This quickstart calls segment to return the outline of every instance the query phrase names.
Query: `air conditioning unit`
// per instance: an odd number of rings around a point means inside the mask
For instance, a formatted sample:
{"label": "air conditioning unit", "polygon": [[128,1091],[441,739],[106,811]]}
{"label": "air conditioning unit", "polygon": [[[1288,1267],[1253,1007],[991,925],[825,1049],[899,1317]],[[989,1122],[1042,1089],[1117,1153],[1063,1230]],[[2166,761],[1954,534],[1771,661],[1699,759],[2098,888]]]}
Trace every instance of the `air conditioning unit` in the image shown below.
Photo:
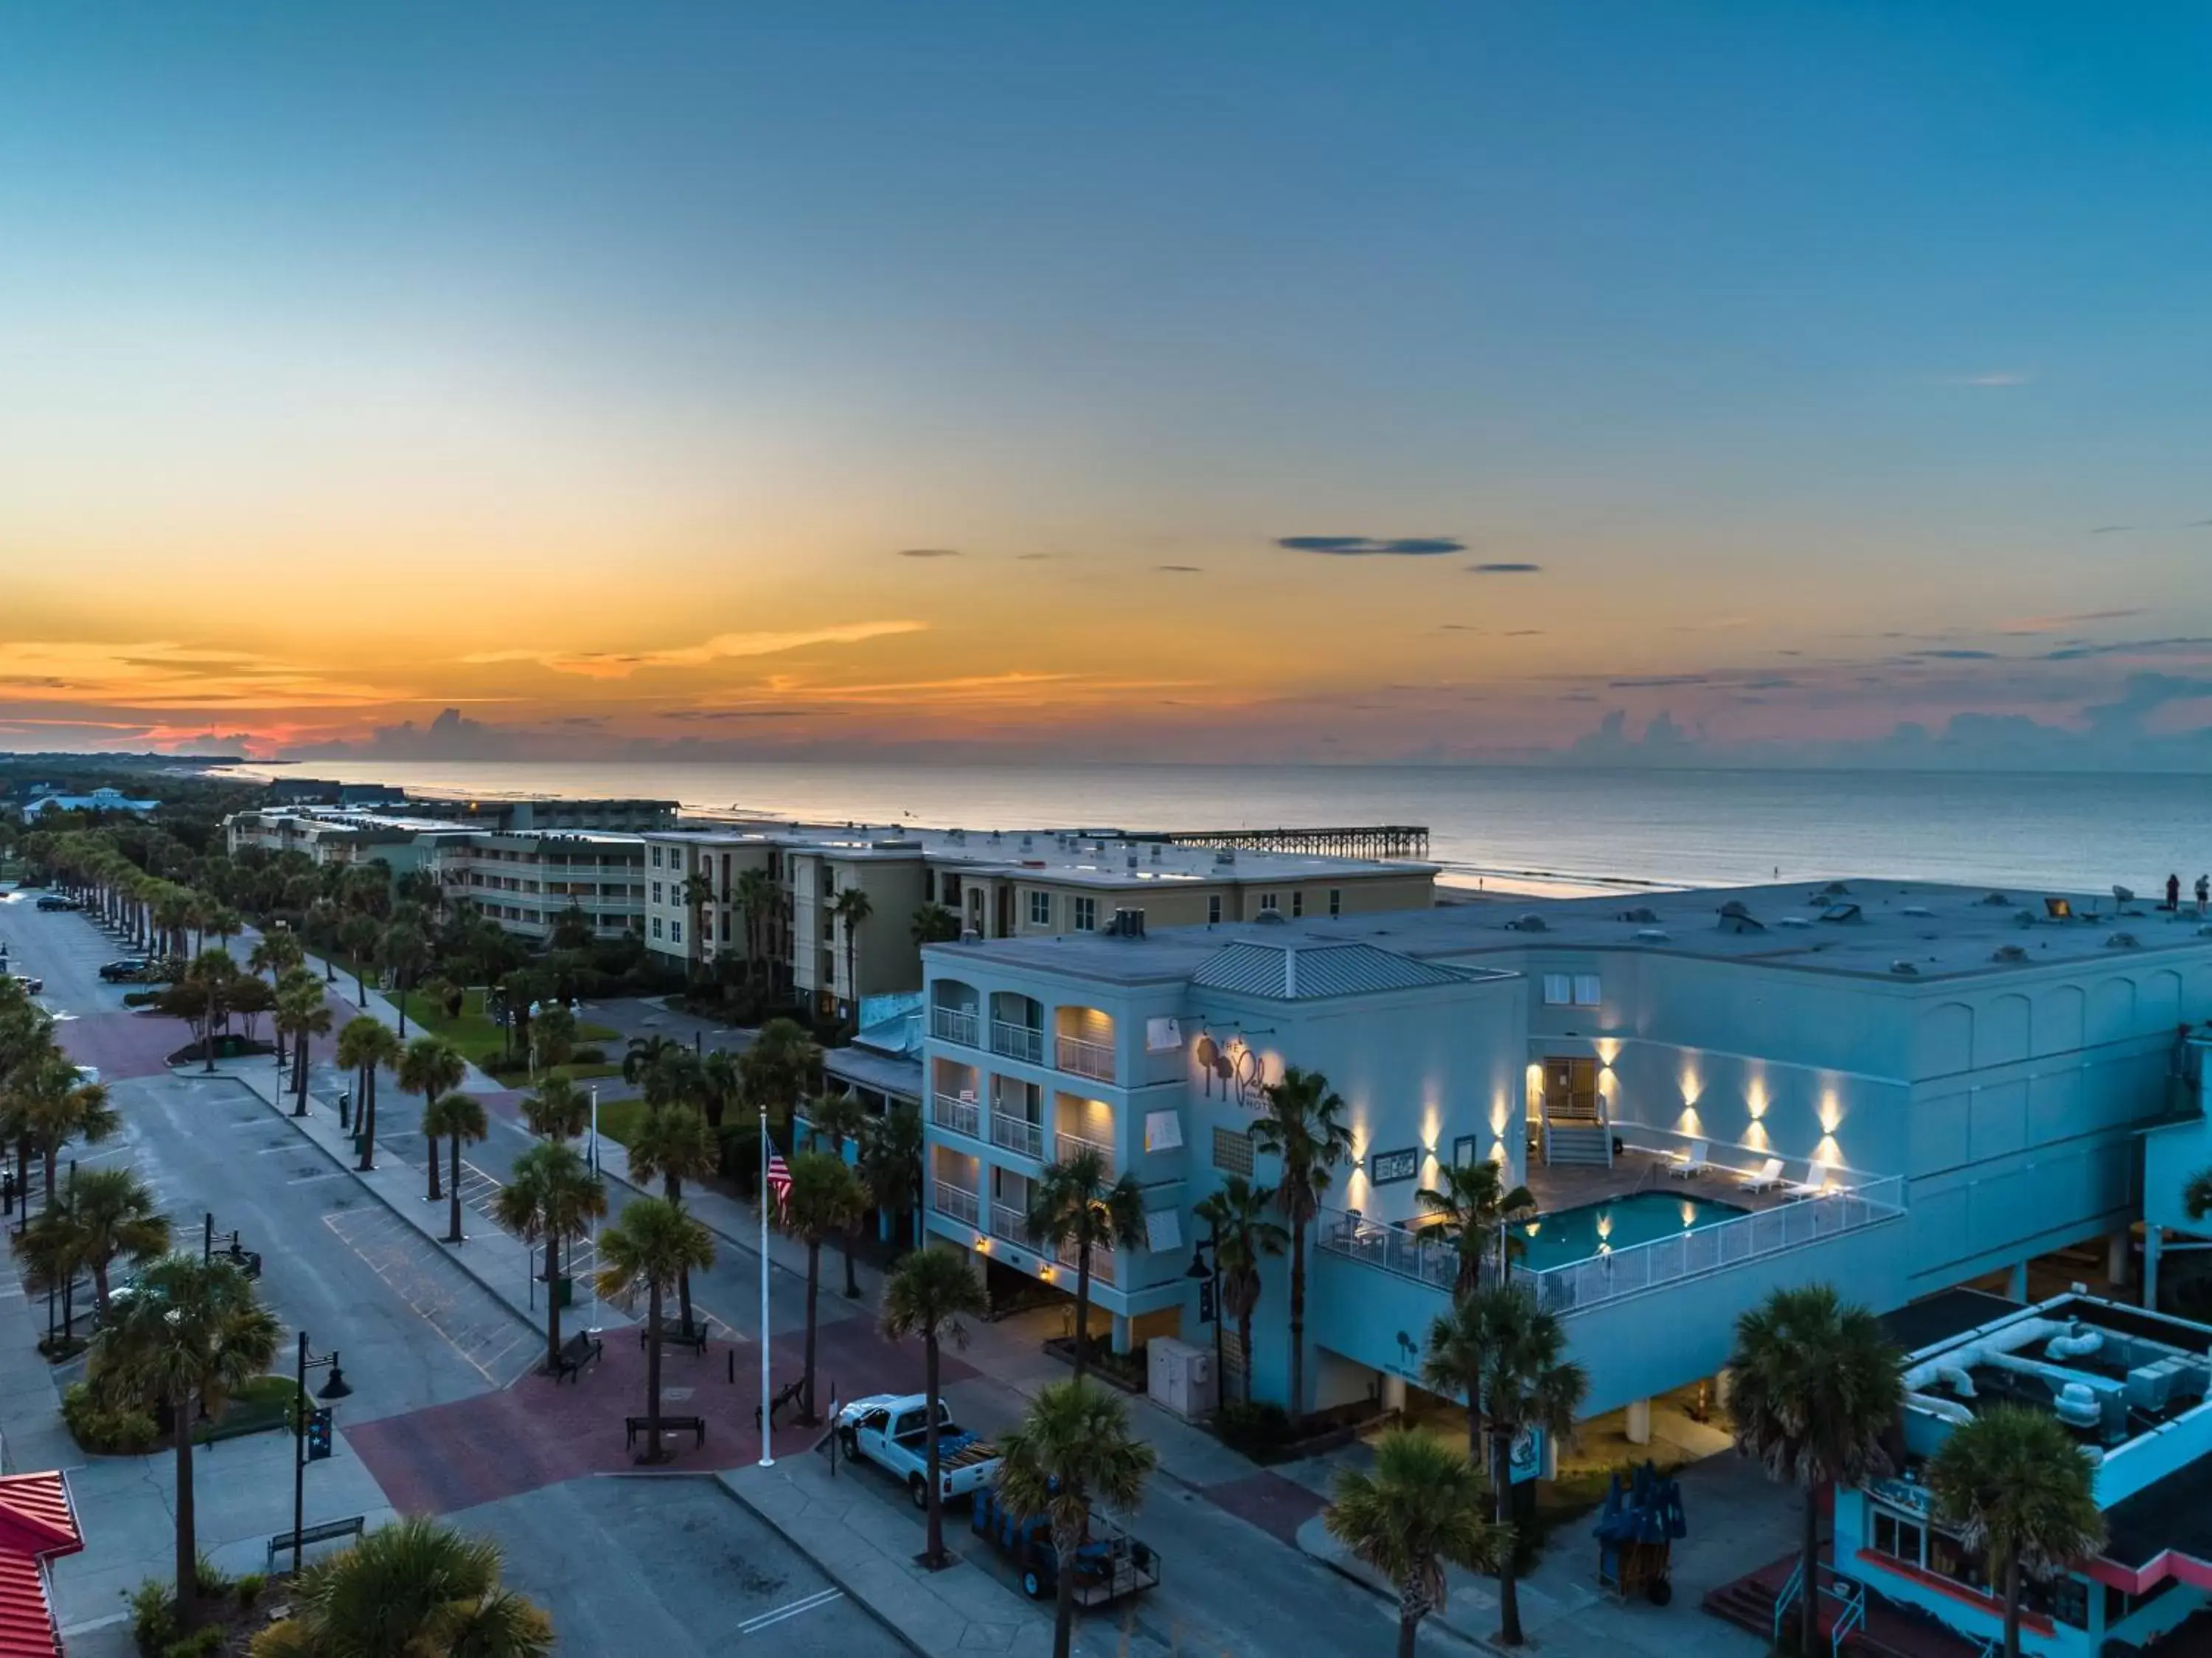
{"label": "air conditioning unit", "polygon": [[1148,1389],[1151,1399],[1186,1420],[1197,1420],[1212,1411],[1218,1403],[1218,1379],[1212,1350],[1176,1338],[1155,1337],[1147,1343]]}

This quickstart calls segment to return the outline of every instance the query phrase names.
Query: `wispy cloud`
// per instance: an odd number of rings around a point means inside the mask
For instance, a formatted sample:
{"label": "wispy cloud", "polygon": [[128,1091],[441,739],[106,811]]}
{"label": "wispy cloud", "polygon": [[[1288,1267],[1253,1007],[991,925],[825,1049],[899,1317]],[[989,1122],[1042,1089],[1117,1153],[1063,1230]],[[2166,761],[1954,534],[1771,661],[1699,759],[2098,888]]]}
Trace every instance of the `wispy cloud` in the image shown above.
{"label": "wispy cloud", "polygon": [[630,653],[548,653],[522,649],[473,653],[460,659],[471,666],[532,661],[554,672],[602,679],[626,678],[641,669],[704,666],[719,661],[766,656],[817,645],[854,644],[880,637],[925,631],[928,624],[917,620],[881,620],[799,631],[722,634],[696,645]]}
{"label": "wispy cloud", "polygon": [[915,547],[898,550],[897,557],[913,559],[937,559],[961,557],[960,549],[943,547]]}
{"label": "wispy cloud", "polygon": [[2132,618],[2145,613],[2139,607],[2048,616],[2009,619],[1997,623],[1997,631],[2008,635],[2043,633],[2083,624]]}
{"label": "wispy cloud", "polygon": [[1016,555],[1016,562],[1041,562],[1051,560],[1055,556],[1050,553],[1032,552]]}
{"label": "wispy cloud", "polygon": [[1184,564],[1163,564],[1153,566],[1156,570],[1162,573],[1182,574],[1194,574],[1203,573],[1203,567]]}
{"label": "wispy cloud", "polygon": [[2091,535],[2106,535],[2131,532],[2136,527],[2127,524],[2108,524],[2093,527],[2087,533]]}
{"label": "wispy cloud", "polygon": [[1385,538],[1340,535],[1298,535],[1279,538],[1274,544],[1284,550],[1337,557],[1435,557],[1466,552],[1463,542],[1443,537]]}
{"label": "wispy cloud", "polygon": [[1491,562],[1471,564],[1466,567],[1468,572],[1482,575],[1532,574],[1540,570],[1541,566],[1536,563],[1521,562]]}
{"label": "wispy cloud", "polygon": [[1968,387],[1990,389],[2017,387],[2032,382],[2033,376],[2026,371],[1994,371],[1944,377],[1939,383]]}

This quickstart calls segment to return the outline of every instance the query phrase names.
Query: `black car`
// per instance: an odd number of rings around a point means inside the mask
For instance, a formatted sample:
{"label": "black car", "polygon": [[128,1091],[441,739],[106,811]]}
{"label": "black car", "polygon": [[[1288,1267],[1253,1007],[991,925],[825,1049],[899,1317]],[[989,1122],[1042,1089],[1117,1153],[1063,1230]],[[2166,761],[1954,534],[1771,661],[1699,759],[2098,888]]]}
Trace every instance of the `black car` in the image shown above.
{"label": "black car", "polygon": [[43,978],[24,974],[11,974],[12,978],[22,987],[26,993],[35,996],[44,992]]}
{"label": "black car", "polygon": [[98,975],[102,980],[112,983],[143,981],[149,973],[153,963],[143,958],[124,958],[104,964],[98,970]]}
{"label": "black car", "polygon": [[46,894],[37,900],[36,908],[40,911],[76,911],[79,906],[72,899],[56,894]]}

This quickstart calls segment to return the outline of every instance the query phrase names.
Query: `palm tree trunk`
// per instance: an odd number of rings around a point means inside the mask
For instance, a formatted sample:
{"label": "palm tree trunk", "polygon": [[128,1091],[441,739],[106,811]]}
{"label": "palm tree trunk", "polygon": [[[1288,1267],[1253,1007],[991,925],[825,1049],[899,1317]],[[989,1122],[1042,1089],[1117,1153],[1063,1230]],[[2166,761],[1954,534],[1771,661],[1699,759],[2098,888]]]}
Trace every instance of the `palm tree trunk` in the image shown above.
{"label": "palm tree trunk", "polygon": [[1091,1245],[1086,1237],[1079,1245],[1079,1272],[1073,1335],[1073,1364],[1074,1380],[1080,1383],[1085,1373],[1089,1342],[1087,1326],[1090,1296],[1091,1271]]}
{"label": "palm tree trunk", "polygon": [[450,1201],[448,1243],[458,1245],[463,1242],[461,1203],[459,1193],[461,1155],[461,1137],[456,1134],[449,1137],[451,1164],[448,1197]]}
{"label": "palm tree trunk", "polygon": [[840,1240],[843,1260],[845,1282],[844,1295],[848,1299],[858,1299],[861,1293],[855,1277],[853,1242],[853,1234],[848,1231]]}
{"label": "palm tree trunk", "polygon": [[212,1074],[215,1070],[215,1026],[216,1009],[216,997],[215,985],[211,978],[208,986],[206,1000],[206,1021],[204,1041],[204,1072]]}
{"label": "palm tree trunk", "polygon": [[[1242,1351],[1243,1387],[1244,1403],[1250,1404],[1253,1399],[1253,1312],[1249,1308],[1238,1320],[1239,1341]],[[1222,1316],[1217,1295],[1216,1318]],[[1217,1378],[1217,1393],[1221,1385],[1220,1379]]]}
{"label": "palm tree trunk", "polygon": [[361,1135],[362,1149],[357,1167],[359,1172],[370,1172],[374,1170],[376,1068],[374,1061],[362,1066],[362,1108],[355,1126]]}
{"label": "palm tree trunk", "polygon": [[1291,1268],[1290,1283],[1290,1325],[1291,1344],[1290,1366],[1291,1393],[1289,1413],[1294,1423],[1303,1420],[1305,1414],[1304,1405],[1303,1339],[1305,1291],[1305,1225],[1302,1218],[1291,1226]]}
{"label": "palm tree trunk", "polygon": [[818,1290],[819,1240],[809,1238],[806,1289],[806,1317],[805,1329],[801,1423],[813,1426],[818,1420],[815,1409],[817,1319],[817,1302]]}
{"label": "palm tree trunk", "polygon": [[309,1034],[304,1027],[298,1033],[295,1068],[295,1081],[296,1090],[295,1116],[306,1116],[307,1112],[307,1068],[309,1054]]}
{"label": "palm tree trunk", "polygon": [[924,1332],[926,1419],[925,1442],[926,1476],[927,1481],[926,1565],[933,1570],[945,1564],[942,1515],[939,1407],[940,1381],[939,1342],[933,1327]]}
{"label": "palm tree trunk", "polygon": [[427,1201],[438,1202],[443,1196],[441,1185],[437,1143],[439,1137],[434,1134],[426,1134],[428,1154],[426,1159],[428,1172],[428,1186]]}
{"label": "palm tree trunk", "polygon": [[650,1443],[643,1461],[658,1463],[667,1456],[661,1443],[660,1424],[662,1338],[663,1311],[661,1286],[657,1280],[648,1283],[647,1393],[647,1422]]}
{"label": "palm tree trunk", "polygon": [[110,1290],[110,1263],[106,1258],[94,1257],[91,1262],[95,1299],[94,1312],[95,1321],[103,1318],[108,1308]]}
{"label": "palm tree trunk", "polygon": [[2005,1604],[2003,1637],[2006,1658],[2021,1658],[2020,1637],[2021,1576],[2020,1563],[2016,1555],[2006,1562],[2003,1577]]}
{"label": "palm tree trunk", "polygon": [[[1517,1601],[1516,1559],[1517,1538],[1509,1531],[1499,1556],[1498,1584],[1501,1643],[1518,1646],[1523,1640]],[[1502,1429],[1492,1435],[1491,1458],[1497,1522],[1502,1527],[1510,1527],[1512,1516],[1512,1494],[1510,1479],[1510,1439]]]}
{"label": "palm tree trunk", "polygon": [[558,1290],[558,1261],[561,1240],[557,1234],[549,1234],[546,1247],[545,1281],[548,1296],[548,1337],[547,1368],[556,1376],[561,1347],[561,1310]]}
{"label": "palm tree trunk", "polygon": [[1397,1658],[1414,1658],[1419,1620],[1417,1617],[1407,1617],[1401,1613],[1398,1631],[1396,1651]]}
{"label": "palm tree trunk", "polygon": [[1076,1574],[1072,1568],[1081,1539],[1079,1530],[1054,1528],[1053,1537],[1057,1563],[1054,1645],[1054,1658],[1070,1658],[1074,1612],[1074,1582]]}
{"label": "palm tree trunk", "polygon": [[51,1212],[55,1207],[57,1194],[57,1167],[58,1161],[58,1146],[50,1145],[42,1148],[44,1161],[44,1208]]}
{"label": "palm tree trunk", "polygon": [[175,1517],[174,1528],[177,1619],[179,1630],[189,1631],[198,1624],[199,1614],[197,1577],[196,1515],[191,1451],[193,1423],[191,1398],[181,1394],[172,1402],[174,1427]]}
{"label": "palm tree trunk", "polygon": [[406,1034],[406,987],[404,975],[395,974],[395,983],[398,991],[396,1002],[398,1015],[398,1035],[404,1039]]}
{"label": "palm tree trunk", "polygon": [[1800,1651],[1809,1655],[1816,1651],[1819,1636],[1818,1581],[1820,1508],[1818,1486],[1810,1486],[1806,1490],[1802,1522],[1800,1625]]}

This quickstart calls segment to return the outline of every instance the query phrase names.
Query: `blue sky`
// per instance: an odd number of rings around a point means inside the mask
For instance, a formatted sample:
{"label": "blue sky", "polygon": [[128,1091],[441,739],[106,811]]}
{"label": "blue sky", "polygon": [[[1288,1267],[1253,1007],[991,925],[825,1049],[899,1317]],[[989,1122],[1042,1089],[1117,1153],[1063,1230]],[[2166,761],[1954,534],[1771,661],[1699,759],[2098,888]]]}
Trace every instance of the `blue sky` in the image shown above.
{"label": "blue sky", "polygon": [[[1449,753],[1471,708],[1503,747],[1559,746],[1597,723],[1591,699],[1735,743],[1878,739],[1898,721],[2022,714],[2075,729],[2144,671],[2188,680],[2212,624],[2212,12],[2200,7],[1672,5],[69,7],[0,15],[0,558],[30,570],[10,640],[27,691],[0,717],[345,738],[411,708],[483,701],[491,723],[592,716],[634,738],[666,712],[778,701],[817,739],[855,741],[854,687],[1066,674],[1059,728],[1091,730],[1152,705],[1161,750],[1238,730],[1273,754],[1323,708],[1380,698],[1391,728]],[[788,660],[610,692],[548,664],[454,666],[472,644],[678,656],[767,619],[797,639]],[[125,675],[52,665],[160,644],[264,661],[263,682],[134,692]],[[216,596],[278,575],[349,623],[314,665]],[[1037,742],[1027,706],[913,692],[901,740]],[[1471,581],[1459,560],[1312,558],[1279,543],[1316,535],[1450,539],[1528,579]],[[1116,622],[1142,636],[1142,682],[1109,674],[1089,641]],[[1287,669],[1279,643],[1327,618],[1327,645]],[[841,619],[883,625],[865,643],[818,638]],[[958,561],[895,563],[913,546],[957,549]],[[1907,632],[1942,658],[1863,643]]]}

